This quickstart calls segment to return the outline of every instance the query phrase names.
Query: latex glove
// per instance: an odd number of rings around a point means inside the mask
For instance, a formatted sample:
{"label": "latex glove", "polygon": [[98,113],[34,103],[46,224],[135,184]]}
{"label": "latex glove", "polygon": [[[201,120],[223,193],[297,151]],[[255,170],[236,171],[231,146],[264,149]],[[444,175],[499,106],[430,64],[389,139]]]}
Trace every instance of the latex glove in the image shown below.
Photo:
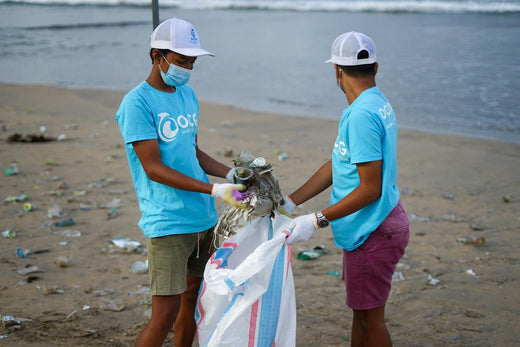
{"label": "latex glove", "polygon": [[285,243],[288,245],[298,242],[307,241],[317,229],[317,224],[316,215],[313,213],[301,216],[300,216],[292,220],[292,222],[288,225],[287,229],[292,230],[290,234],[287,238]]}
{"label": "latex glove", "polygon": [[281,214],[282,214],[288,217],[292,217],[292,215],[297,206],[294,203],[288,196],[284,196],[284,203],[283,205],[279,205],[276,210]]}
{"label": "latex glove", "polygon": [[226,180],[229,182],[234,183],[234,178],[235,168],[231,168],[233,169],[230,169],[226,175]]}
{"label": "latex glove", "polygon": [[241,184],[225,183],[220,184],[214,183],[212,189],[211,196],[222,200],[232,205],[246,210],[250,207],[248,204],[238,201],[234,198],[233,191],[234,190],[242,191],[246,190],[246,186]]}

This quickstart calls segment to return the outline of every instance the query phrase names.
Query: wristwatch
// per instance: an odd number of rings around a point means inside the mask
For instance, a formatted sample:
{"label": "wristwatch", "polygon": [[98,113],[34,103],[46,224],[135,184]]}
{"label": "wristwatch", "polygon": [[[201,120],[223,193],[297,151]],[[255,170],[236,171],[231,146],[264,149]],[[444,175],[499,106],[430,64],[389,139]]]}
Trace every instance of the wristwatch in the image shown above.
{"label": "wristwatch", "polygon": [[319,211],[315,213],[315,214],[319,228],[324,228],[328,226],[329,224],[329,220],[323,215],[321,211]]}

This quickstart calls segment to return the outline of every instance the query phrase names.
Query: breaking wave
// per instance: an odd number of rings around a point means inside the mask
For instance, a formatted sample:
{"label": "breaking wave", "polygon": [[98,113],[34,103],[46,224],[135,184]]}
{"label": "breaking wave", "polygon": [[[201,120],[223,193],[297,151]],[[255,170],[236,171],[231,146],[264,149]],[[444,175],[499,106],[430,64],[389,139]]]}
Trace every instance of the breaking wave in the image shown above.
{"label": "breaking wave", "polygon": [[[327,1],[311,0],[227,0],[191,0],[187,1],[171,0],[158,0],[160,7],[169,7],[191,9],[209,10],[213,9],[218,10],[230,9],[249,10],[326,12],[330,11],[359,12],[406,13],[432,13],[436,12],[449,13],[462,13],[466,12],[475,13],[520,13],[520,4],[519,0],[499,1],[484,1],[428,0],[424,1],[416,0],[403,0],[399,1],[391,0],[366,1],[360,0],[331,0]],[[130,6],[147,7],[151,6],[151,0],[0,0],[0,4],[14,3],[19,4],[54,5],[85,6]]]}

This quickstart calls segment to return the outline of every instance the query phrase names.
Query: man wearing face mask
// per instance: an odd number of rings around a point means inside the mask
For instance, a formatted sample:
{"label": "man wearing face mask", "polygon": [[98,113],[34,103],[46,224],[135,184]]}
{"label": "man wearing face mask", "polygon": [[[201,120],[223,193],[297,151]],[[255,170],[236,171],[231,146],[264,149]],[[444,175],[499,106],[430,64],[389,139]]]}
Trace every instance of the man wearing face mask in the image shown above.
{"label": "man wearing face mask", "polygon": [[150,51],[153,67],[147,79],[125,95],[116,116],[125,144],[130,169],[142,216],[138,224],[147,239],[149,273],[152,298],[152,314],[149,322],[137,339],[136,346],[161,346],[173,324],[175,346],[191,346],[196,332],[194,316],[196,301],[205,265],[214,249],[213,230],[218,218],[213,198],[218,198],[236,206],[241,206],[233,197],[232,190],[244,190],[245,186],[231,183],[211,184],[208,175],[232,180],[233,169],[215,160],[197,146],[199,107],[194,91],[187,83],[197,57],[213,54],[201,48],[196,30],[188,21],[173,17],[161,23],[151,34]]}
{"label": "man wearing face mask", "polygon": [[326,63],[332,63],[337,84],[346,97],[349,106],[344,109],[338,128],[338,134],[332,152],[331,159],[321,166],[309,180],[286,198],[285,210],[291,214],[296,207],[322,192],[332,185],[329,206],[320,211],[295,218],[288,227],[292,232],[286,240],[287,245],[308,240],[316,230],[330,225],[336,246],[343,249],[343,278],[345,282],[347,297],[346,303],[353,311],[351,342],[353,346],[392,346],[391,338],[385,323],[385,304],[390,293],[392,277],[397,263],[404,254],[409,238],[409,221],[401,204],[399,191],[396,184],[397,172],[396,149],[398,130],[396,116],[390,103],[376,85],[375,77],[379,67],[376,57],[376,47],[374,41],[366,35],[356,32],[347,32],[337,37],[332,44],[331,57]]}

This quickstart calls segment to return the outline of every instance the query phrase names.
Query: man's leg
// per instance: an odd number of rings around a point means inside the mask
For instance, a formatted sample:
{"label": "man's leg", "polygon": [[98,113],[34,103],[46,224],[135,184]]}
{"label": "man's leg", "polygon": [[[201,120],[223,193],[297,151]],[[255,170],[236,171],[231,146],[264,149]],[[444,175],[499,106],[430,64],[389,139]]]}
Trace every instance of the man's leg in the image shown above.
{"label": "man's leg", "polygon": [[186,276],[187,284],[187,288],[181,297],[180,311],[174,324],[174,335],[175,347],[191,347],[196,333],[196,324],[194,316],[198,294],[202,279],[202,277]]}
{"label": "man's leg", "polygon": [[351,345],[356,347],[360,346],[369,347],[373,346],[382,347],[392,346],[391,338],[384,321],[385,304],[376,308],[368,310],[353,310],[353,322],[351,340]]}
{"label": "man's leg", "polygon": [[354,347],[360,347],[364,346],[363,333],[360,322],[359,321],[357,313],[356,315],[357,310],[354,310],[353,313],[352,323],[351,340],[351,346]]}
{"label": "man's leg", "polygon": [[145,328],[140,334],[136,342],[136,347],[161,347],[170,329],[175,321],[178,314],[181,300],[181,295],[158,296],[154,295],[152,298],[152,315],[150,320]]}

